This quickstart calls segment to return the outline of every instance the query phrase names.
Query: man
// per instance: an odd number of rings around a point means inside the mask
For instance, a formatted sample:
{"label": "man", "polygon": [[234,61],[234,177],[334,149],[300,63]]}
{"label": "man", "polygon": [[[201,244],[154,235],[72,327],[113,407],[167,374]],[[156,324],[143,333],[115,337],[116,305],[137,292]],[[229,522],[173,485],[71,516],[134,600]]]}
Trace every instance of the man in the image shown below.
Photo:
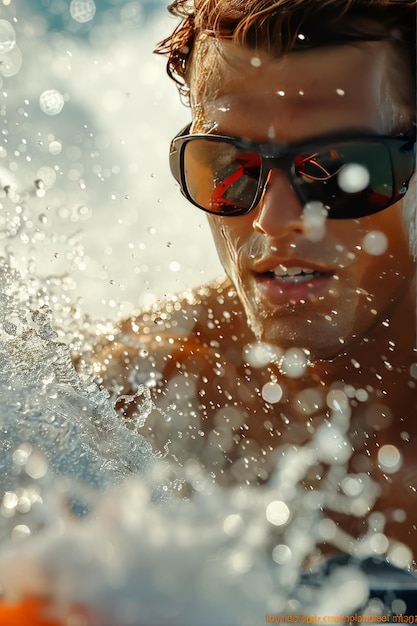
{"label": "man", "polygon": [[[95,369],[115,395],[130,394],[116,404],[127,418],[134,416],[141,398],[133,396],[142,383],[151,388],[156,408],[141,428],[157,448],[177,458],[196,489],[196,467],[203,467],[214,482],[255,484],[267,481],[284,446],[304,446],[339,415],[342,426],[305,480],[306,488],[316,488],[331,461],[349,463],[350,470],[368,475],[380,486],[375,510],[384,511],[387,535],[417,549],[414,511],[417,503],[416,437],[417,391],[414,170],[415,166],[415,2],[392,0],[226,0],[175,0],[170,10],[183,18],[173,35],[163,42],[158,51],[169,54],[168,69],[190,101],[192,124],[175,138],[170,149],[171,168],[188,200],[206,212],[226,277],[158,305],[121,325],[118,337],[97,348]],[[364,513],[348,523],[349,531],[358,536],[366,532]]]}

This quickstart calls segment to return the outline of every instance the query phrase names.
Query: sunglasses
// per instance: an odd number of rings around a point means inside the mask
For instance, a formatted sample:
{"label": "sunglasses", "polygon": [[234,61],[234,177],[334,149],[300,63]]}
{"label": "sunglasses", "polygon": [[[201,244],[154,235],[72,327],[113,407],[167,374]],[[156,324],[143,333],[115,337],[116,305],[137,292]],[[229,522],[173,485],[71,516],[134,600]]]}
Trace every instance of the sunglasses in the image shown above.
{"label": "sunglasses", "polygon": [[257,143],[240,138],[217,135],[189,134],[190,128],[189,124],[171,141],[170,156],[170,165],[172,173],[186,198],[197,207],[210,213],[222,216],[238,216],[247,214],[257,206],[263,194],[271,170],[278,168],[285,171],[302,205],[312,201],[319,201],[325,206],[331,219],[361,218],[378,212],[397,202],[406,192],[415,168],[415,137],[407,136],[350,135],[326,136],[304,143],[289,144],[271,143]]}

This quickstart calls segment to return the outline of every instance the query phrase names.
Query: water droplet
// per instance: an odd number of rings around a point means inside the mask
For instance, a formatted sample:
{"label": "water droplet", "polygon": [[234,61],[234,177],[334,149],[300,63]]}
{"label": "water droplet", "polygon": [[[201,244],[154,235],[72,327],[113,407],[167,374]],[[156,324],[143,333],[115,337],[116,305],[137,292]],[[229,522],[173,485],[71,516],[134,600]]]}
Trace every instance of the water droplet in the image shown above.
{"label": "water droplet", "polygon": [[76,21],[80,23],[85,23],[93,19],[96,12],[96,6],[94,0],[72,0],[70,6],[70,13],[72,18]]}
{"label": "water droplet", "polygon": [[176,272],[180,271],[181,267],[181,264],[177,261],[172,261],[169,265],[169,267],[170,271],[175,272]]}
{"label": "water droplet", "polygon": [[273,548],[272,553],[272,558],[277,564],[283,565],[289,563],[292,557],[292,553],[290,548],[284,544],[278,544]]}
{"label": "water droplet", "polygon": [[347,193],[356,193],[364,190],[369,185],[370,179],[370,173],[366,167],[357,163],[350,163],[342,168],[338,175],[338,184],[341,189]]}
{"label": "water droplet", "polygon": [[253,558],[249,552],[243,551],[233,552],[229,560],[231,566],[233,570],[234,570],[240,574],[244,574],[248,572],[252,568],[253,564]]}
{"label": "water droplet", "polygon": [[326,518],[327,519],[322,519],[319,523],[318,529],[320,537],[321,537],[325,540],[330,541],[334,538],[337,532],[337,527],[334,521],[330,519]]}
{"label": "water droplet", "polygon": [[369,544],[372,551],[377,554],[384,554],[387,550],[389,546],[389,542],[386,536],[382,533],[376,533],[369,539]]}
{"label": "water droplet", "polygon": [[323,461],[330,464],[344,463],[350,458],[352,451],[351,447],[341,431],[333,425],[323,424],[315,433],[314,440],[318,454]]}
{"label": "water droplet", "polygon": [[80,220],[83,221],[87,220],[91,217],[92,213],[92,212],[91,208],[85,205],[77,205],[73,208],[73,212],[72,221],[76,221]]}
{"label": "water droplet", "polygon": [[16,35],[15,30],[11,23],[4,19],[0,19],[0,55],[7,53],[15,47],[16,43]]}
{"label": "water droplet", "polygon": [[382,446],[378,452],[378,463],[382,471],[389,474],[394,473],[401,467],[402,461],[402,456],[400,452],[397,447],[391,444],[387,444]]}
{"label": "water droplet", "polygon": [[265,384],[262,389],[262,396],[265,401],[272,404],[278,403],[282,399],[283,391],[280,385],[276,382],[271,381]]}
{"label": "water droplet", "polygon": [[224,519],[223,525],[223,529],[226,534],[230,536],[239,536],[241,533],[244,527],[243,521],[241,516],[236,514],[231,514]]}
{"label": "water droplet", "polygon": [[363,490],[363,484],[359,477],[352,476],[347,476],[342,480],[341,485],[342,489],[346,495],[353,497],[358,496]]}
{"label": "water droplet", "polygon": [[50,154],[55,155],[59,155],[62,150],[62,146],[61,142],[57,141],[51,141],[49,145],[49,150]]}
{"label": "water droplet", "polygon": [[282,374],[290,378],[299,378],[303,375],[308,363],[307,358],[305,354],[301,349],[297,348],[292,348],[287,350],[281,360],[279,367]]}
{"label": "water droplet", "polygon": [[44,90],[41,95],[39,99],[40,108],[45,114],[53,116],[59,114],[62,110],[64,106],[64,97],[58,90],[54,89]]}
{"label": "water droplet", "polygon": [[15,526],[12,531],[11,536],[14,541],[17,541],[25,538],[31,535],[31,533],[30,529],[27,525],[21,524]]}
{"label": "water droplet", "polygon": [[18,498],[15,492],[5,492],[3,497],[2,506],[6,509],[10,510],[14,510],[16,507],[18,502]]}
{"label": "water droplet", "polygon": [[28,476],[36,480],[44,477],[48,470],[48,462],[46,458],[42,452],[38,450],[33,450],[27,459],[25,466],[25,470]]}
{"label": "water droplet", "polygon": [[401,568],[405,568],[411,566],[413,561],[413,554],[410,548],[404,544],[399,542],[397,543],[393,542],[391,547],[389,548],[388,555],[389,561],[394,565]]}
{"label": "water droplet", "polygon": [[268,504],[266,511],[266,517],[268,521],[272,524],[276,526],[280,526],[286,524],[290,517],[290,511],[286,503],[282,501],[273,501]]}
{"label": "water droplet", "polygon": [[280,359],[284,352],[279,348],[263,342],[258,342],[256,343],[250,343],[245,345],[243,351],[243,358],[246,363],[255,368],[261,368]]}
{"label": "water droplet", "polygon": [[365,236],[362,244],[365,251],[369,254],[375,256],[379,256],[385,253],[388,248],[388,239],[384,232],[378,231],[369,231]]}
{"label": "water droplet", "polygon": [[25,465],[32,451],[32,445],[25,443],[19,446],[13,453],[13,461],[16,465],[21,466]]}
{"label": "water droplet", "polygon": [[364,389],[357,389],[355,395],[356,399],[360,402],[365,402],[367,401],[369,396],[368,392]]}
{"label": "water droplet", "polygon": [[22,65],[22,53],[19,47],[17,45],[8,52],[0,56],[0,74],[5,77],[10,77],[16,75],[19,71]]}
{"label": "water droplet", "polygon": [[392,514],[392,517],[395,522],[399,523],[403,523],[405,522],[407,518],[407,514],[406,513],[403,509],[395,509]]}
{"label": "water droplet", "polygon": [[260,67],[262,64],[261,59],[258,57],[252,57],[251,61],[251,65],[254,67]]}
{"label": "water droplet", "polygon": [[308,203],[304,206],[302,216],[305,232],[305,237],[311,241],[319,241],[324,237],[325,233],[327,215],[327,211],[322,203],[318,201],[313,201]]}
{"label": "water droplet", "polygon": [[[406,613],[407,611],[407,604],[404,600],[400,599],[394,599],[391,605],[392,614],[395,615],[402,615]],[[408,564],[411,566],[411,563]]]}
{"label": "water droplet", "polygon": [[336,389],[332,389],[327,395],[326,400],[328,407],[337,412],[344,413],[349,409],[349,401],[346,395],[343,391]]}

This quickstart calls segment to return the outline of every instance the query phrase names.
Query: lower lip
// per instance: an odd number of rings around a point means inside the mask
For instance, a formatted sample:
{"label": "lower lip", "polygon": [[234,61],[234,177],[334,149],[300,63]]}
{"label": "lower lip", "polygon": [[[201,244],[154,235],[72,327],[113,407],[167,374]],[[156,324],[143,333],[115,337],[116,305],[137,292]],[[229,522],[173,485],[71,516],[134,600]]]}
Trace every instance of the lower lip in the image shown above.
{"label": "lower lip", "polygon": [[299,302],[303,301],[314,300],[328,293],[334,276],[330,274],[324,274],[312,277],[311,279],[301,283],[291,282],[285,282],[271,276],[259,274],[255,274],[255,280],[258,287],[271,303],[277,305],[287,304],[290,302]]}

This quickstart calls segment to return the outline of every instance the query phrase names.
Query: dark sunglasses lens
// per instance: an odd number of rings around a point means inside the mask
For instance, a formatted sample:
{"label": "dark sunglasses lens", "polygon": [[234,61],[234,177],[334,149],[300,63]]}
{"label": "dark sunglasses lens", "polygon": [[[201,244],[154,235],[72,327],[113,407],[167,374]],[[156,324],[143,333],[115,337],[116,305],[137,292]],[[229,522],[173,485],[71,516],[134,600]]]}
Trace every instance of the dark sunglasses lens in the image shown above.
{"label": "dark sunglasses lens", "polygon": [[355,218],[373,214],[389,206],[394,195],[392,166],[389,150],[383,143],[364,140],[360,141],[348,141],[322,147],[314,152],[297,153],[293,163],[293,173],[295,177],[295,183],[305,201],[314,200],[322,202],[329,210],[328,217],[334,219]]}
{"label": "dark sunglasses lens", "polygon": [[261,158],[259,154],[240,150],[230,142],[197,138],[188,141],[184,146],[183,161],[184,182],[190,199],[203,209],[216,214],[226,215],[243,214],[250,209],[256,196],[259,183],[261,168]]}

